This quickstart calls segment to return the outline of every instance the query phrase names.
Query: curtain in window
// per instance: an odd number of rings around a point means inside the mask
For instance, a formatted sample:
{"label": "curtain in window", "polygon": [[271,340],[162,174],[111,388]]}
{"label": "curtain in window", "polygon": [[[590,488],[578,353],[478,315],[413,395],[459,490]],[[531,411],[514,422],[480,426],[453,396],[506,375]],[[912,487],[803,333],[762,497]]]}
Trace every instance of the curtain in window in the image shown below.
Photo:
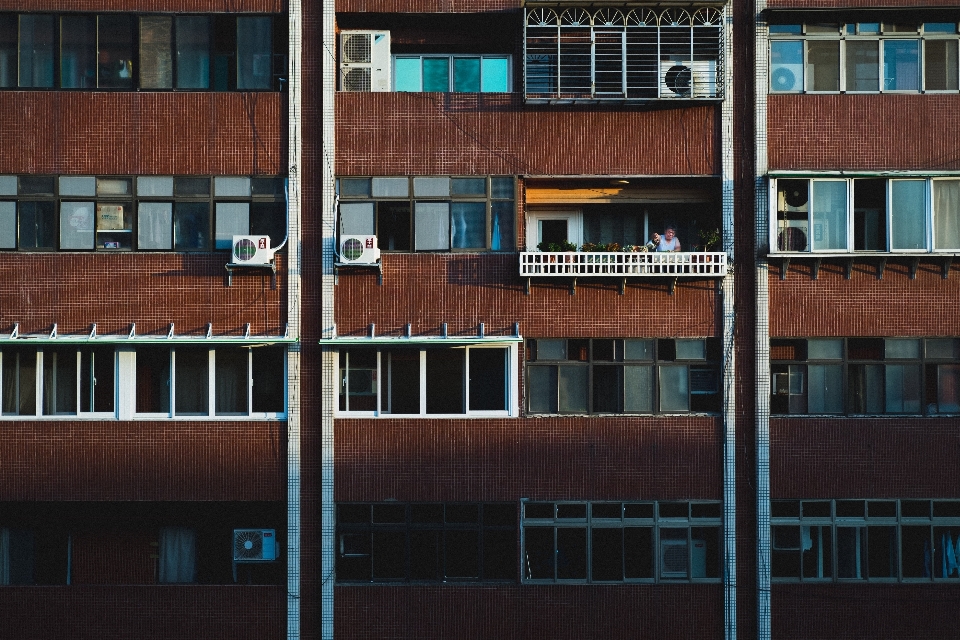
{"label": "curtain in window", "polygon": [[159,560],[158,583],[190,583],[196,580],[196,533],[193,529],[182,527],[163,527],[159,533]]}
{"label": "curtain in window", "polygon": [[0,585],[10,585],[10,530],[7,528],[0,528]]}
{"label": "curtain in window", "polygon": [[217,349],[216,354],[215,372],[216,376],[215,389],[215,410],[217,415],[245,414],[247,410],[248,349]]}
{"label": "curtain in window", "polygon": [[960,249],[960,180],[934,180],[933,184],[934,210],[935,249]]}

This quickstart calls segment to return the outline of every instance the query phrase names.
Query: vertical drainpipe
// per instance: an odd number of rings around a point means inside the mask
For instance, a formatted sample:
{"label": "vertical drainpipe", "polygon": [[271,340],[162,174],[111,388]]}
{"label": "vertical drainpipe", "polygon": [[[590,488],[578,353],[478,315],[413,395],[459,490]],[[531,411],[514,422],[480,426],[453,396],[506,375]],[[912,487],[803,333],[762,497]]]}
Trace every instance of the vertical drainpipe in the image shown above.
{"label": "vertical drainpipe", "polygon": [[300,376],[301,222],[301,69],[302,19],[301,0],[289,0],[288,7],[288,118],[287,249],[288,335],[297,341],[288,346],[287,355],[287,568],[287,640],[300,639],[300,574],[301,524],[300,493],[301,489],[300,438]]}
{"label": "vertical drainpipe", "polygon": [[768,277],[769,265],[766,257],[770,238],[768,217],[769,195],[767,176],[768,168],[767,143],[767,80],[768,76],[767,23],[763,12],[766,7],[765,0],[757,0],[755,28],[755,168],[756,257],[756,319],[755,338],[756,396],[755,401],[756,439],[757,583],[757,640],[769,640],[771,636],[770,580],[771,575],[769,453],[770,401],[769,319]]}
{"label": "vertical drainpipe", "polygon": [[734,311],[735,286],[734,271],[734,187],[733,124],[734,119],[732,6],[728,4],[724,7],[723,60],[724,98],[721,105],[721,154],[723,246],[730,266],[721,283],[723,368],[723,461],[724,619],[726,640],[736,640],[737,634],[736,490],[736,385],[734,347],[735,316]]}
{"label": "vertical drainpipe", "polygon": [[[336,80],[339,74],[336,64],[336,17],[334,0],[322,0],[322,47],[319,53],[321,61],[321,144],[318,155],[321,194],[319,214],[322,224],[322,269],[320,299],[321,332],[324,339],[335,335],[334,296],[334,267],[336,232],[335,171],[335,145],[334,112]],[[321,635],[324,640],[334,640],[335,528],[334,481],[334,426],[333,413],[337,396],[337,352],[324,345],[321,358],[321,476]]]}

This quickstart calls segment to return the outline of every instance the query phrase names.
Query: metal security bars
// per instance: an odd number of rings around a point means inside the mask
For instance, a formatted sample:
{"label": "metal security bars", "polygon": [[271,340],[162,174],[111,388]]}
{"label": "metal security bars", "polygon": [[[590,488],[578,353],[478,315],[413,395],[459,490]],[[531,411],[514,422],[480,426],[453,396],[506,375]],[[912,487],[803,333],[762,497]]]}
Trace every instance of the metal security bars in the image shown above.
{"label": "metal security bars", "polygon": [[723,10],[714,6],[689,9],[673,7],[659,11],[649,8],[528,7],[525,18],[524,69],[525,95],[528,101],[692,99],[723,99]]}

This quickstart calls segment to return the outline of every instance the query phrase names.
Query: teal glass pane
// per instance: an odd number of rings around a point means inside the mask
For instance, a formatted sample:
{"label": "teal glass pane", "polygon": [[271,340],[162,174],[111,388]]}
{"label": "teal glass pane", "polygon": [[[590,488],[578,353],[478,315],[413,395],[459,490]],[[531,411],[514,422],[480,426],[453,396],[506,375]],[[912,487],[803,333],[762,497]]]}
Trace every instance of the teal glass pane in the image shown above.
{"label": "teal glass pane", "polygon": [[924,33],[950,33],[952,34],[957,32],[957,23],[926,23],[922,24]]}
{"label": "teal glass pane", "polygon": [[884,90],[913,91],[919,90],[919,40],[884,40]]}
{"label": "teal glass pane", "polygon": [[896,250],[922,250],[926,248],[925,236],[926,200],[925,201],[926,182],[922,180],[893,180],[891,186],[892,248]]}
{"label": "teal glass pane", "polygon": [[830,181],[814,180],[812,184],[813,198],[813,250],[847,250],[847,183],[843,181]]}
{"label": "teal glass pane", "polygon": [[454,92],[480,92],[480,58],[454,58]]}
{"label": "teal glass pane", "polygon": [[426,92],[449,92],[449,58],[424,58],[422,62],[423,74],[423,85],[422,90]]}
{"label": "teal glass pane", "polygon": [[771,24],[769,27],[769,34],[802,34],[802,26],[799,24]]}
{"label": "teal glass pane", "polygon": [[480,91],[485,92],[509,92],[508,63],[508,58],[483,58],[481,66],[481,84]]}
{"label": "teal glass pane", "polygon": [[418,92],[422,90],[421,79],[421,61],[419,57],[415,58],[403,58],[397,57],[394,62],[395,91],[402,92]]}

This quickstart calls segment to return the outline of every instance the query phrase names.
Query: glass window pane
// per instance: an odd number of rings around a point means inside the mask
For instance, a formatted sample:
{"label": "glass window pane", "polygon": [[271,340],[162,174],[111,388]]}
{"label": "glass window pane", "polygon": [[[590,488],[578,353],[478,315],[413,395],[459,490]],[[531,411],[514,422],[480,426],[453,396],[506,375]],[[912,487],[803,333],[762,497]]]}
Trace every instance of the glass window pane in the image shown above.
{"label": "glass window pane", "polygon": [[210,193],[210,179],[205,177],[178,177],[174,179],[174,195],[179,197],[198,196],[208,196]]}
{"label": "glass window pane", "polygon": [[483,349],[475,348],[469,350],[469,409],[477,411],[490,410],[501,411],[506,410],[506,388],[507,380],[506,375],[507,349]]}
{"label": "glass window pane", "polygon": [[18,15],[11,13],[0,14],[0,88],[12,88],[17,87],[17,59],[18,37]]}
{"label": "glass window pane", "polygon": [[54,83],[55,26],[54,15],[43,15],[21,14],[20,19],[19,68],[19,87],[52,88]]}
{"label": "glass window pane", "polygon": [[133,67],[135,43],[134,16],[127,14],[105,14],[98,16],[98,81],[97,86],[105,88],[133,88],[134,69]]}
{"label": "glass window pane", "polygon": [[450,89],[449,74],[449,58],[445,57],[436,58],[424,57],[422,62],[423,74],[423,91],[428,92],[448,92]]}
{"label": "glass window pane", "polygon": [[234,177],[218,176],[214,178],[214,195],[218,197],[248,197],[251,193],[250,177]]}
{"label": "glass window pane", "polygon": [[583,579],[587,578],[586,565],[586,555],[587,549],[586,528],[578,527],[561,527],[556,529],[557,543],[557,579]]}
{"label": "glass window pane", "polygon": [[558,366],[559,398],[559,412],[564,413],[586,413],[588,409],[588,366]]}
{"label": "glass window pane", "polygon": [[456,57],[454,60],[454,92],[480,92],[480,58],[474,58]]}
{"label": "glass window pane", "polygon": [[175,415],[208,415],[208,402],[209,381],[208,376],[209,358],[207,349],[178,348],[175,353]]}
{"label": "glass window pane", "polygon": [[659,378],[660,412],[689,411],[689,395],[687,366],[660,366],[658,368]]}
{"label": "glass window pane", "polygon": [[17,176],[11,175],[0,176],[0,195],[9,196],[13,196],[17,195]]}
{"label": "glass window pane", "polygon": [[210,250],[210,217],[209,204],[205,202],[176,202],[175,207],[174,232],[174,249],[187,251],[192,250]]}
{"label": "glass window pane", "polygon": [[173,88],[173,18],[169,16],[142,16],[140,20],[140,87],[145,88]]}
{"label": "glass window pane", "polygon": [[814,250],[847,250],[847,183],[843,181],[812,180],[813,219],[812,244]]}
{"label": "glass window pane", "polygon": [[81,250],[94,248],[94,202],[63,202],[61,206],[60,221],[60,249],[65,250]]}
{"label": "glass window pane", "polygon": [[16,203],[11,201],[0,201],[0,249],[15,249],[17,241]]}
{"label": "glass window pane", "polygon": [[527,370],[527,386],[528,410],[532,413],[558,413],[558,390],[557,367],[553,366],[530,366]]}
{"label": "glass window pane", "polygon": [[96,245],[97,249],[114,250],[132,250],[132,233],[133,223],[132,204],[128,202],[123,204],[113,203],[101,203],[96,205]]}
{"label": "glass window pane", "polygon": [[770,91],[787,91],[799,92],[803,90],[803,41],[797,40],[795,41],[772,41],[770,45]]}
{"label": "glass window pane", "polygon": [[57,216],[54,201],[19,201],[18,206],[18,236],[20,249],[55,249],[57,245]]}
{"label": "glass window pane", "polygon": [[427,402],[426,413],[431,414],[456,414],[464,412],[465,360],[465,349],[435,349],[426,351],[426,392]]}
{"label": "glass window pane", "polygon": [[933,180],[934,231],[934,243],[936,249],[947,250],[955,250],[960,249],[960,180]]}
{"label": "glass window pane", "polygon": [[887,365],[885,369],[885,399],[886,403],[885,410],[889,413],[920,413],[921,401],[921,392],[920,383],[921,377],[920,365]]}
{"label": "glass window pane", "polygon": [[136,352],[136,413],[170,413],[170,349],[159,347],[139,347]]}
{"label": "glass window pane", "polygon": [[168,176],[154,177],[145,177],[137,177],[137,191],[139,196],[164,196],[168,197],[173,196],[173,177]]}
{"label": "glass window pane", "polygon": [[929,91],[938,90],[951,90],[956,91],[958,87],[958,40],[925,40],[924,45],[924,73],[925,89]]}
{"label": "glass window pane", "polygon": [[395,91],[400,92],[417,92],[422,91],[421,70],[421,60],[419,56],[417,57],[397,57],[394,61],[394,73]]}
{"label": "glass window pane", "polygon": [[185,89],[202,89],[209,88],[210,82],[210,18],[205,16],[179,16],[175,18],[176,38],[176,74],[177,78],[176,87]]}
{"label": "glass window pane", "polygon": [[533,527],[525,526],[523,530],[524,552],[524,560],[521,564],[526,579],[555,579],[555,560],[557,556],[554,543],[554,535],[555,529],[551,527]]}
{"label": "glass window pane", "polygon": [[620,413],[624,410],[621,407],[624,383],[623,378],[623,367],[617,366],[594,366],[592,370],[593,402],[592,412],[597,413]]}
{"label": "glass window pane", "polygon": [[536,341],[537,352],[536,356],[538,360],[567,360],[567,341],[562,339],[541,339]]}
{"label": "glass window pane", "polygon": [[654,344],[653,340],[637,339],[626,339],[624,342],[624,360],[653,360]]}
{"label": "glass window pane", "polygon": [[98,195],[127,195],[131,194],[132,184],[130,179],[124,178],[96,178],[96,189]]}
{"label": "glass window pane", "polygon": [[510,201],[492,201],[491,206],[491,241],[490,248],[494,251],[513,251],[515,247],[515,239],[514,222],[516,217],[514,203]]}
{"label": "glass window pane", "polygon": [[915,91],[919,90],[919,40],[883,40],[884,56],[884,90],[904,90]]}
{"label": "glass window pane", "polygon": [[414,223],[415,233],[415,250],[450,250],[450,204],[445,202],[416,202]]}
{"label": "glass window pane", "polygon": [[422,411],[420,401],[420,352],[408,349],[398,349],[384,353],[381,358],[388,368],[388,377],[386,382],[389,390],[389,399],[388,406],[380,407],[385,411],[395,414],[417,414]]}
{"label": "glass window pane", "polygon": [[231,249],[233,235],[249,235],[249,203],[238,203],[234,202],[228,203],[218,202],[216,206],[216,216],[215,249]]}
{"label": "glass window pane", "polygon": [[[405,198],[409,196],[409,180],[404,177],[383,177],[372,179],[372,193],[373,197],[384,197],[389,198],[398,197]],[[434,195],[430,193],[418,194],[419,195]]]}
{"label": "glass window pane", "polygon": [[96,178],[92,177],[72,176],[64,176],[59,178],[59,192],[61,196],[96,196]]}
{"label": "glass window pane", "polygon": [[808,410],[810,414],[831,413],[840,413],[843,409],[842,378],[842,365],[808,365]]}
{"label": "glass window pane", "polygon": [[702,360],[706,358],[705,349],[705,340],[701,339],[676,339],[676,359],[689,359]]}
{"label": "glass window pane", "polygon": [[370,197],[371,193],[371,180],[368,178],[339,178],[339,192],[342,197]]}
{"label": "glass window pane", "polygon": [[285,358],[285,347],[265,347],[252,349],[252,408],[253,412],[283,413],[285,409],[285,396],[286,392],[284,368]]}
{"label": "glass window pane", "polygon": [[376,207],[376,230],[378,238],[378,246],[381,250],[402,251],[409,251],[411,247],[411,223],[410,206],[408,201],[379,201]]}
{"label": "glass window pane", "polygon": [[414,179],[414,195],[417,197],[447,197],[451,194],[450,183],[450,178],[444,177],[418,177]]}
{"label": "glass window pane", "polygon": [[486,195],[486,178],[452,178],[450,186],[451,195],[455,197],[460,196],[469,196],[482,197]]}
{"label": "glass window pane", "polygon": [[846,41],[846,91],[879,91],[879,41]]}
{"label": "glass window pane", "polygon": [[61,18],[61,49],[60,58],[61,88],[97,88],[97,68],[96,64],[97,52],[97,39],[96,20],[94,16],[73,15]]}
{"label": "glass window pane", "polygon": [[843,339],[819,338],[821,339],[807,339],[807,357],[811,360],[838,360],[843,358]]}
{"label": "glass window pane", "polygon": [[486,247],[485,241],[486,231],[486,203],[471,203],[455,202],[450,205],[450,222],[453,232],[452,247],[460,249],[482,249]]}
{"label": "glass window pane", "polygon": [[918,339],[904,339],[888,338],[884,340],[884,357],[887,359],[892,359],[921,358],[921,341]]}
{"label": "glass window pane", "polygon": [[807,40],[807,47],[806,86],[808,91],[839,91],[839,80],[840,46],[839,41],[827,41]]}
{"label": "glass window pane", "polygon": [[272,18],[265,16],[256,17],[237,17],[237,89],[270,89],[272,84]]}
{"label": "glass window pane", "polygon": [[218,348],[215,353],[215,411],[217,415],[247,415],[248,397],[248,362],[249,350],[241,348]]}
{"label": "glass window pane", "polygon": [[652,413],[653,366],[624,366],[624,411],[632,413]]}
{"label": "glass window pane", "polygon": [[926,182],[922,180],[892,180],[891,188],[892,248],[896,250],[921,250],[926,248],[926,228],[925,224],[926,216]]}
{"label": "glass window pane", "polygon": [[596,581],[622,581],[624,577],[623,564],[623,530],[619,528],[609,528],[593,527],[591,531],[592,545],[591,580]]}
{"label": "glass window pane", "polygon": [[943,364],[936,367],[937,375],[937,400],[936,413],[956,413],[960,412],[960,365],[948,364]]}
{"label": "glass window pane", "polygon": [[6,415],[36,415],[36,376],[37,350],[33,348],[11,347],[4,347],[0,352],[0,359],[2,359],[2,370],[0,370],[0,380],[2,384],[0,391],[0,412]]}
{"label": "glass window pane", "polygon": [[254,201],[251,206],[249,231],[251,235],[266,235],[270,237],[270,247],[276,247],[286,238],[286,204],[281,202],[258,202]]}
{"label": "glass window pane", "polygon": [[880,23],[859,23],[858,28],[859,34],[863,35],[872,34],[880,34]]}
{"label": "glass window pane", "polygon": [[77,352],[76,348],[60,347],[52,347],[43,349],[43,414],[50,415],[77,414]]}
{"label": "glass window pane", "polygon": [[507,58],[483,57],[481,64],[481,84],[480,91],[485,92],[508,92],[510,84],[509,81],[509,62]]}
{"label": "glass window pane", "polygon": [[140,202],[138,209],[138,249],[145,250],[172,250],[173,214],[173,204],[168,202],[164,203],[158,202]]}

